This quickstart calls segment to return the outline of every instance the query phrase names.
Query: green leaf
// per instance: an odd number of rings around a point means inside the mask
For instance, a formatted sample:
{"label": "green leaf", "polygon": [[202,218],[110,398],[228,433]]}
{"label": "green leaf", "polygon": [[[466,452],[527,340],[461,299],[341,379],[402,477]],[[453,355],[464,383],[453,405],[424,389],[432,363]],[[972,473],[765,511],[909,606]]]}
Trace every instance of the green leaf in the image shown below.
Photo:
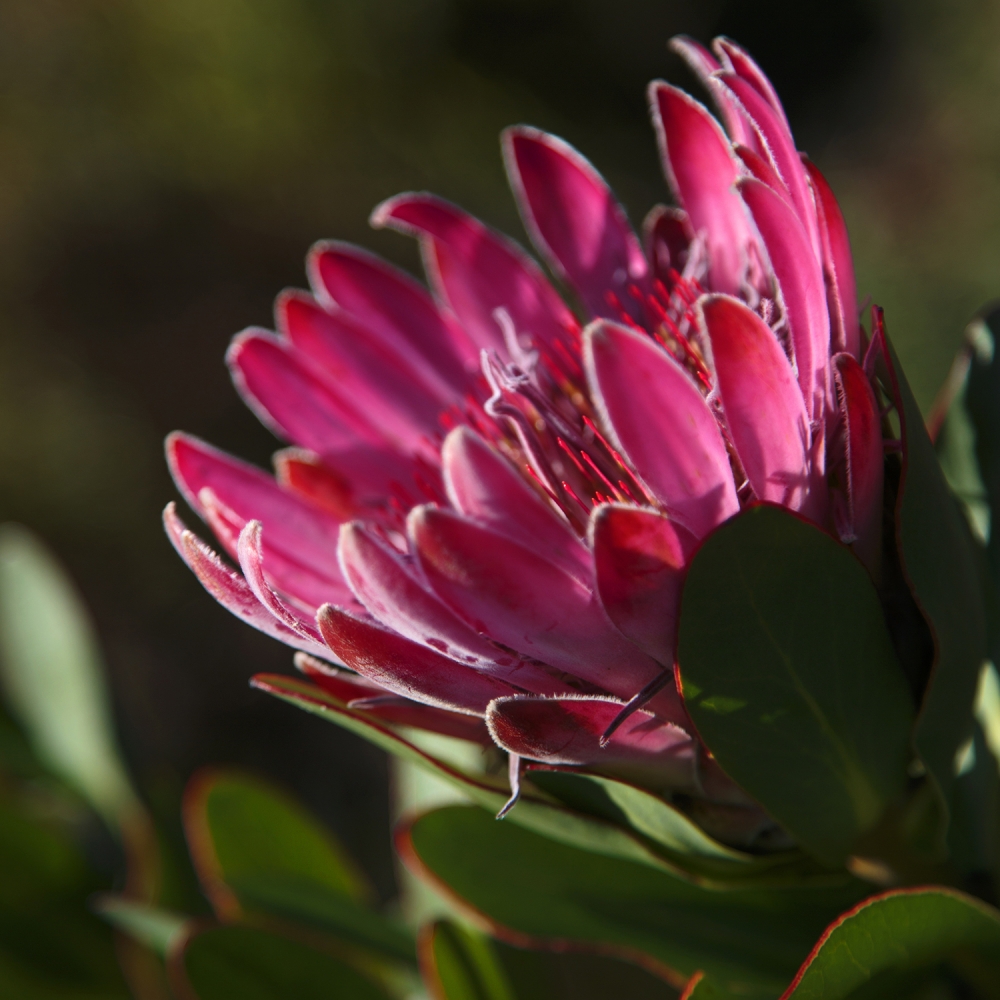
{"label": "green leaf", "polygon": [[914,744],[941,793],[942,807],[947,801],[956,775],[955,753],[973,734],[973,705],[981,666],[987,655],[987,615],[981,582],[980,559],[967,521],[948,486],[918,407],[890,342],[885,337],[889,377],[900,420],[903,445],[903,465],[896,510],[897,543],[905,574],[934,638],[935,658],[915,727]]}
{"label": "green leaf", "polygon": [[387,1000],[387,994],[353,968],[329,955],[285,937],[250,927],[227,926],[208,929],[189,938],[171,960],[173,966],[199,1000],[360,1000]]}
{"label": "green leaf", "polygon": [[629,830],[669,863],[670,870],[683,873],[693,881],[718,888],[812,882],[827,883],[843,879],[841,874],[818,864],[798,850],[765,855],[753,855],[728,847],[711,838],[677,808],[651,793],[628,784],[601,776],[563,771],[528,771],[527,780],[545,790],[576,811],[600,817]]}
{"label": "green leaf", "polygon": [[291,797],[261,779],[236,771],[205,769],[191,781],[185,794],[184,812],[185,826],[195,866],[213,901],[231,879],[263,872],[285,874],[306,878],[342,896],[361,901],[370,891],[363,877],[335,837]]}
{"label": "green leaf", "polygon": [[405,861],[491,922],[498,937],[531,947],[554,942],[597,949],[654,963],[678,988],[699,969],[741,996],[773,998],[786,986],[821,931],[840,911],[854,904],[861,894],[856,884],[840,889],[800,889],[711,891],[644,865],[591,853],[565,845],[492,817],[474,806],[450,806],[421,816],[399,832],[398,845]]}
{"label": "green leaf", "polygon": [[469,928],[448,920],[439,920],[421,931],[421,966],[428,988],[437,1000],[515,1000],[511,987],[488,939]]}
{"label": "green leaf", "polygon": [[402,962],[415,963],[415,944],[409,931],[375,912],[367,903],[372,893],[355,865],[331,833],[291,798],[262,780],[232,771],[205,770],[192,780],[185,797],[185,822],[193,863],[218,915],[231,919],[248,910],[284,917],[336,935],[343,940]]}
{"label": "green leaf", "polygon": [[332,934],[345,942],[362,947],[385,958],[412,965],[416,963],[415,941],[409,929],[356,901],[305,877],[298,877],[285,873],[261,872],[232,878],[229,884],[244,909],[267,913]]}
{"label": "green leaf", "polygon": [[878,597],[867,573],[851,552],[817,527],[780,508],[762,504],[745,510],[711,534],[694,557],[683,592],[679,634],[679,669],[686,705],[699,732],[723,769],[794,835],[803,848],[831,867],[843,863],[859,836],[878,822],[887,806],[905,789],[913,708],[885,623]]}
{"label": "green leaf", "polygon": [[186,933],[189,918],[154,906],[112,894],[100,894],[92,903],[92,908],[110,924],[149,948],[161,957],[165,957],[180,941]]}
{"label": "green leaf", "polygon": [[705,976],[703,972],[699,971],[687,983],[679,1000],[726,1000],[732,995],[721,991]]}
{"label": "green leaf", "polygon": [[988,997],[1000,997],[1000,912],[980,901],[946,887],[896,890],[868,900],[837,920],[823,935],[815,950],[781,1000],[838,1000],[852,996],[857,989],[888,974],[927,967],[947,959]]}
{"label": "green leaf", "polygon": [[30,737],[35,752],[47,766],[84,796],[114,826],[139,807],[116,746],[101,658],[90,621],[80,599],[64,572],[38,539],[20,525],[0,525],[0,679],[9,706]]}

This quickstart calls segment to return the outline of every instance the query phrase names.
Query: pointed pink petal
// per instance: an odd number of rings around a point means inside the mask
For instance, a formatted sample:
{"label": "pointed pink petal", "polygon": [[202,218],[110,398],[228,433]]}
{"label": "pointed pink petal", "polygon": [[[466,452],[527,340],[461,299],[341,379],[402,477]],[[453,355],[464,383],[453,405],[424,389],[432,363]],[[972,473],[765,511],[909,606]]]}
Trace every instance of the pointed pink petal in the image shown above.
{"label": "pointed pink petal", "polygon": [[[292,554],[273,544],[270,535],[268,539],[267,581],[288,601],[312,618],[319,606],[332,599],[348,603],[354,603],[350,591],[336,569],[331,573],[327,567],[318,568],[305,565]],[[239,557],[239,540],[248,523],[223,504],[209,488],[203,488],[198,497],[204,518],[224,548]]]}
{"label": "pointed pink petal", "polygon": [[604,321],[593,325],[586,331],[584,354],[590,394],[613,440],[650,489],[666,507],[673,518],[699,538],[739,510],[729,457],[715,417],[687,373],[652,338]]}
{"label": "pointed pink petal", "polygon": [[655,277],[666,283],[672,280],[671,270],[682,273],[686,263],[690,244],[694,235],[687,213],[680,209],[657,205],[647,215],[643,224],[643,245]]}
{"label": "pointed pink petal", "polygon": [[734,96],[758,134],[772,165],[789,192],[793,205],[810,238],[810,242],[819,257],[820,249],[816,210],[806,173],[787,125],[753,84],[732,72],[723,72],[717,76],[720,84]]}
{"label": "pointed pink petal", "polygon": [[757,137],[747,122],[729,93],[722,87],[718,85],[715,75],[724,68],[715,57],[702,45],[688,36],[674,36],[669,43],[669,47],[683,59],[712,97],[717,106],[731,141],[753,148],[758,145]]}
{"label": "pointed pink petal", "polygon": [[424,372],[423,382],[436,386],[442,396],[463,394],[468,384],[468,371],[478,370],[478,350],[454,320],[441,314],[426,290],[413,278],[369,252],[345,243],[331,241],[316,244],[310,252],[307,264],[311,285],[321,302],[338,305],[378,336],[399,355]]}
{"label": "pointed pink petal", "polygon": [[278,328],[300,352],[316,363],[336,396],[350,401],[351,406],[398,448],[417,454],[429,449],[429,437],[439,432],[438,415],[454,399],[437,397],[420,383],[420,372],[369,334],[365,327],[340,310],[328,311],[305,293],[284,292],[275,304]]}
{"label": "pointed pink petal", "polygon": [[258,520],[246,523],[238,538],[237,549],[240,566],[243,571],[245,581],[259,602],[278,620],[293,631],[318,645],[322,645],[322,639],[311,617],[306,617],[282,602],[280,598],[272,589],[265,576],[263,565],[264,557],[261,543],[262,525]]}
{"label": "pointed pink petal", "polygon": [[427,646],[456,660],[484,670],[515,665],[518,658],[499,649],[473,631],[421,584],[402,556],[372,534],[361,524],[356,522],[341,526],[339,549],[341,570],[359,601],[378,621],[409,639]]}
{"label": "pointed pink petal", "polygon": [[738,187],[758,229],[780,289],[793,344],[799,383],[807,410],[814,419],[819,420],[825,408],[829,390],[827,379],[830,351],[830,330],[826,291],[820,264],[812,250],[808,236],[788,201],[759,180],[744,177]]}
{"label": "pointed pink petal", "polygon": [[627,699],[632,697],[661,671],[655,662],[628,641],[612,626],[591,589],[533,551],[459,515],[425,506],[412,511],[409,518],[411,540],[423,570],[434,592],[475,630],[502,644]]}
{"label": "pointed pink petal", "polygon": [[246,330],[233,339],[226,356],[233,380],[242,397],[265,424],[279,436],[318,453],[332,452],[361,442],[374,446],[384,443],[383,438],[353,404],[313,373],[295,349],[275,336],[264,331]]}
{"label": "pointed pink petal", "polygon": [[390,694],[358,675],[298,653],[295,658],[296,666],[321,689],[349,707],[390,725],[416,728],[488,746],[493,745],[483,718],[449,711]]}
{"label": "pointed pink petal", "polygon": [[676,625],[687,554],[695,547],[695,538],[662,515],[651,510],[619,505],[603,505],[592,514],[591,527],[597,588],[600,599],[612,622],[631,640],[668,668],[673,665]]}
{"label": "pointed pink petal", "polygon": [[448,435],[442,448],[442,457],[445,485],[450,502],[459,512],[524,545],[582,580],[590,581],[592,570],[590,553],[563,517],[555,512],[506,460],[469,428],[457,428]]}
{"label": "pointed pink petal", "polygon": [[429,194],[401,194],[379,205],[372,214],[371,222],[377,229],[386,226],[420,237],[424,250],[428,275],[440,297],[448,304],[477,346],[507,353],[503,332],[495,314],[501,308],[507,311],[517,333],[543,345],[569,341],[568,331],[576,329],[576,320],[532,259],[513,242],[446,201]]}
{"label": "pointed pink petal", "polygon": [[340,666],[313,657],[300,652],[294,655],[293,661],[296,668],[311,679],[319,682],[321,678],[323,683],[319,685],[345,703],[361,699],[370,699],[388,695],[385,689],[364,677]]}
{"label": "pointed pink petal", "polygon": [[623,310],[640,321],[645,318],[645,309],[628,290],[634,284],[644,290],[648,280],[648,268],[638,241],[623,210],[600,175],[590,163],[564,141],[533,128],[519,126],[504,131],[503,145],[508,174],[526,227],[533,242],[555,271],[569,282],[592,315],[620,317]]}
{"label": "pointed pink petal", "polygon": [[719,37],[714,40],[713,46],[728,63],[728,67],[740,77],[750,83],[767,102],[790,134],[791,130],[783,107],[776,91],[768,78],[748,53],[736,43],[725,37]]}
{"label": "pointed pink petal", "polygon": [[337,657],[353,670],[390,692],[422,703],[468,714],[483,715],[492,699],[517,693],[517,689],[495,678],[472,669],[371,622],[365,621],[331,605],[320,608],[317,620],[324,639]]}
{"label": "pointed pink petal", "polygon": [[739,168],[728,141],[716,121],[701,104],[682,91],[665,83],[653,81],[649,88],[649,100],[660,147],[663,167],[669,184],[689,217],[692,231],[705,233],[710,263],[709,285],[714,289],[735,294],[739,289],[747,264],[747,245],[751,237],[751,231],[744,211],[732,187],[739,175]]}
{"label": "pointed pink petal", "polygon": [[288,448],[274,454],[273,459],[277,482],[285,489],[307,500],[313,505],[322,509],[338,522],[350,520],[359,513],[359,506],[356,502],[350,481],[324,464],[320,457],[304,449]]}
{"label": "pointed pink petal", "polygon": [[592,771],[626,779],[659,790],[694,790],[696,746],[687,733],[675,725],[663,722],[641,710],[635,712],[620,726],[606,746],[601,747],[600,738],[621,710],[623,704],[613,700],[577,696],[548,699],[533,697],[503,698],[490,704],[485,720],[497,745],[521,757],[553,765],[583,766]]}
{"label": "pointed pink petal", "polygon": [[314,640],[275,617],[261,604],[244,578],[224,565],[217,554],[188,529],[177,515],[175,506],[172,502],[164,509],[163,520],[167,535],[175,549],[205,588],[224,608],[254,628],[294,648],[328,659],[333,655],[321,640]]}
{"label": "pointed pink petal", "polygon": [[810,471],[808,467],[808,417],[791,365],[770,328],[742,302],[726,296],[712,295],[699,300],[702,320],[711,344],[719,394],[732,441],[752,488],[759,499],[778,503],[800,511],[810,504]]}
{"label": "pointed pink petal", "polygon": [[445,502],[446,498],[439,470],[418,457],[412,458],[387,449],[374,449],[361,447],[320,457],[303,449],[284,449],[274,455],[276,475],[280,484],[328,513],[339,522],[363,516],[381,523],[399,518],[392,511],[389,498],[404,508],[426,501]]}
{"label": "pointed pink petal", "polygon": [[790,203],[790,196],[783,182],[774,169],[769,160],[747,147],[739,145],[734,147],[734,151],[752,177],[762,182]]}
{"label": "pointed pink petal", "polygon": [[833,360],[841,410],[845,425],[848,492],[849,534],[843,541],[853,541],[854,551],[877,579],[881,558],[881,538],[884,464],[881,422],[877,401],[870,383],[862,367],[850,354],[840,353]]}
{"label": "pointed pink petal", "polygon": [[315,607],[327,600],[350,600],[350,593],[340,575],[335,554],[339,522],[317,508],[282,489],[263,471],[233,458],[190,436],[177,433],[168,436],[166,447],[168,463],[175,482],[191,507],[210,522],[229,554],[236,558],[238,536],[248,521],[261,520],[266,532],[264,548],[268,563],[268,575],[283,594],[299,597],[308,606]]}
{"label": "pointed pink petal", "polygon": [[854,268],[846,224],[833,192],[826,180],[814,164],[806,159],[805,166],[811,179],[816,198],[830,311],[833,322],[833,341],[836,349],[845,351],[859,361],[861,356],[860,329]]}

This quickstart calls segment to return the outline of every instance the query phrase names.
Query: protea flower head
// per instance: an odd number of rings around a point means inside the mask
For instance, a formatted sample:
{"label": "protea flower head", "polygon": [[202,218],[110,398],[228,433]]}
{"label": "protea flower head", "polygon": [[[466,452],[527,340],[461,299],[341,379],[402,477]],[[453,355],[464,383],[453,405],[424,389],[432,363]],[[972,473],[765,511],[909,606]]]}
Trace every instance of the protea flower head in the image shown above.
{"label": "protea flower head", "polygon": [[363,249],[337,242],[318,243],[307,258],[311,292],[285,291],[276,300],[276,333],[252,328],[235,337],[227,357],[237,389],[263,422],[292,446],[277,453],[273,477],[182,433],[168,439],[168,458],[177,486],[243,572],[232,572],[167,509],[166,527],[177,549],[213,596],[248,623],[300,650],[299,665],[337,695],[386,720],[495,744],[520,760],[617,776],[685,802],[694,817],[724,838],[759,844],[774,836],[773,825],[717,767],[695,737],[674,676],[676,619],[686,563],[703,538],[747,505],[763,501],[787,507],[851,544],[874,577],[879,572],[883,447],[877,401],[863,367],[852,261],[843,219],[826,180],[798,151],[771,83],[745,51],[723,38],[710,51],[683,37],[672,44],[703,80],[725,126],[689,95],[661,81],[649,86],[650,105],[666,177],[678,206],[651,210],[639,238],[596,168],[562,140],[521,125],[503,133],[505,164],[527,231],[566,299],[522,248],[447,202],[426,193],[397,195],[374,209],[372,222],[419,238],[431,291]]}

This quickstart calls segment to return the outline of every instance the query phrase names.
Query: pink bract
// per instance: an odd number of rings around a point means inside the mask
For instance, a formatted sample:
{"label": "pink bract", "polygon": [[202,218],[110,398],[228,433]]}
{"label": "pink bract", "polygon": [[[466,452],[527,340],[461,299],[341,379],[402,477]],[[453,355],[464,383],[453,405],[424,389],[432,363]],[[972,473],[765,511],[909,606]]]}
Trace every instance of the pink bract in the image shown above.
{"label": "pink bract", "polygon": [[307,263],[312,292],[286,291],[276,301],[276,331],[246,330],[235,338],[226,357],[238,391],[262,421],[292,446],[276,455],[274,477],[179,432],[168,439],[167,454],[177,486],[242,572],[230,569],[167,509],[164,523],[177,550],[216,600],[248,623],[301,651],[299,666],[336,696],[384,719],[496,745],[519,759],[616,776],[686,802],[705,826],[746,845],[769,835],[767,819],[724,777],[696,738],[674,680],[675,632],[685,565],[702,538],[749,503],[767,501],[791,508],[835,534],[877,574],[882,488],[881,428],[876,400],[863,369],[853,270],[844,221],[826,181],[797,151],[773,87],[748,55],[727,39],[715,40],[714,55],[689,39],[673,43],[702,79],[727,129],[699,101],[663,82],[650,85],[650,106],[665,171],[678,207],[652,209],[639,238],[597,169],[563,141],[529,127],[510,128],[501,143],[511,184],[531,241],[567,299],[518,245],[433,194],[401,194],[376,207],[371,223],[418,237],[431,290],[363,249],[334,242],[314,246]]}

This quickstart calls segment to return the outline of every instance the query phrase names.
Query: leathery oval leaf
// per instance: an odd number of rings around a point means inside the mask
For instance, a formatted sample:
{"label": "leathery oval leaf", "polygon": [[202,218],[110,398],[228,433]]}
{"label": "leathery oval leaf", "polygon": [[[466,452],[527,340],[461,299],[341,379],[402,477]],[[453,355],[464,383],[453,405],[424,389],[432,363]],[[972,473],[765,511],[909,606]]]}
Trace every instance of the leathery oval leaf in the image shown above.
{"label": "leathery oval leaf", "polygon": [[101,653],[91,620],[71,579],[38,537],[18,524],[0,525],[0,688],[13,715],[20,721],[40,761],[72,786],[116,829],[141,810],[117,745]]}
{"label": "leathery oval leaf", "polygon": [[197,774],[185,792],[184,821],[192,857],[201,880],[217,911],[225,912],[232,903],[225,894],[228,883],[243,876],[265,872],[286,874],[315,881],[333,892],[360,901],[371,892],[359,871],[334,836],[288,795],[263,780],[235,771],[208,769]]}
{"label": "leathery oval leaf", "polygon": [[903,466],[896,508],[896,530],[903,568],[918,605],[931,630],[934,642],[934,659],[914,732],[914,744],[946,803],[956,776],[956,753],[973,733],[973,706],[981,665],[988,654],[987,619],[976,544],[960,507],[949,488],[920,413],[895,352],[884,331],[880,314],[875,314],[875,336],[883,338],[891,390],[901,423]]}
{"label": "leathery oval leaf", "polygon": [[184,819],[191,856],[204,889],[220,918],[235,919],[248,912],[280,917],[332,935],[346,943],[403,963],[415,963],[415,943],[409,931],[369,907],[372,891],[354,863],[332,834],[294,800],[265,781],[238,772],[211,769],[200,772],[190,783],[185,796]]}
{"label": "leathery oval leaf", "polygon": [[283,936],[247,926],[210,927],[187,938],[171,955],[168,964],[174,991],[180,996],[209,1000],[285,1000],[291,997],[301,1000],[387,1000],[389,995],[350,966],[330,955]]}
{"label": "leathery oval leaf", "polygon": [[421,929],[419,944],[421,972],[426,986],[435,1000],[515,1000],[515,995],[495,951],[488,938],[476,931],[451,920],[437,920]]}
{"label": "leathery oval leaf", "polygon": [[1000,997],[1000,911],[960,892],[942,887],[893,890],[866,900],[842,916],[827,929],[781,1000],[836,1000],[856,996],[855,991],[868,984],[873,996],[901,996],[898,986],[930,985],[933,966],[945,963],[982,997]]}
{"label": "leathery oval leaf", "polygon": [[679,672],[686,704],[698,731],[722,768],[796,838],[804,850],[832,867],[843,863],[860,834],[871,828],[905,788],[913,705],[887,630],[876,591],[866,571],[851,552],[820,529],[781,508],[761,504],[747,509],[713,532],[693,558],[682,596],[678,650]]}
{"label": "leathery oval leaf", "polygon": [[741,997],[773,998],[785,988],[825,926],[864,893],[855,885],[839,888],[712,891],[641,864],[585,852],[495,818],[477,807],[456,805],[438,809],[413,820],[399,829],[396,844],[406,864],[486,924],[498,939],[517,946],[594,950],[627,958],[657,973],[678,989],[699,969]]}

